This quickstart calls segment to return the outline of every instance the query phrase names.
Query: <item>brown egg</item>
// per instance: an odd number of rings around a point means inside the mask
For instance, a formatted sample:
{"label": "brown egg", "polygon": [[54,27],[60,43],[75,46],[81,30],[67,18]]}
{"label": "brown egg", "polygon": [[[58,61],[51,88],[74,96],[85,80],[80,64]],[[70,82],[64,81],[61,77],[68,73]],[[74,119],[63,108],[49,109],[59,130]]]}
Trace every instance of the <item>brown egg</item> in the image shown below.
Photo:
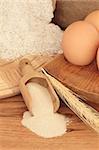
{"label": "brown egg", "polygon": [[65,58],[70,62],[76,65],[82,65],[80,66],[87,65],[92,62],[95,57],[97,48],[98,48],[99,44],[99,34],[95,27],[89,23],[88,23],[84,21],[77,21],[79,22],[75,22],[69,26],[67,28],[64,32],[63,37],[62,43],[62,47],[64,54]]}
{"label": "brown egg", "polygon": [[85,21],[89,22],[90,23],[96,27],[99,32],[99,10],[95,10],[97,11],[94,11],[88,15],[85,19]]}
{"label": "brown egg", "polygon": [[98,69],[99,71],[99,49],[98,47],[96,59]]}

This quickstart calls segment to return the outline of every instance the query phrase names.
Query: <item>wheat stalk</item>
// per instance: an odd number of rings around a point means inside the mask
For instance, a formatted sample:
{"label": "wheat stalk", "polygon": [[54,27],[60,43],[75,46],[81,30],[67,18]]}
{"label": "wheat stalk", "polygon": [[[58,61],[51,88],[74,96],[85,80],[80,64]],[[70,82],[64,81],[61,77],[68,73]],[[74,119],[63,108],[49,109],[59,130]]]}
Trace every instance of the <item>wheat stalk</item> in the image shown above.
{"label": "wheat stalk", "polygon": [[96,131],[99,132],[99,112],[98,112],[90,106],[85,103],[78,97],[77,96],[75,93],[68,88],[66,87],[60,82],[56,79],[50,75],[43,69],[42,70],[43,72],[47,77],[50,81],[56,91],[66,105],[77,115],[80,119],[91,127]]}

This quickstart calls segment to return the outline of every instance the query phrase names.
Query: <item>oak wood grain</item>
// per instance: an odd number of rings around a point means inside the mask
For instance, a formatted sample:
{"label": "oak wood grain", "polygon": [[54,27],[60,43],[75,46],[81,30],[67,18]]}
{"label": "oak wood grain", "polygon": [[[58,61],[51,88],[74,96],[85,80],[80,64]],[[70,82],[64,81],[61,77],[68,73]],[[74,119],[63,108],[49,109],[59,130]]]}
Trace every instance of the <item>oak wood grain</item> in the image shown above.
{"label": "oak wood grain", "polygon": [[73,65],[65,60],[63,54],[61,54],[51,62],[44,67],[47,72],[59,80],[65,85],[74,91],[86,100],[89,101],[93,101],[91,102],[98,103],[99,105],[99,71],[97,69],[96,63],[94,62],[91,64],[87,66],[81,66],[83,67]]}
{"label": "oak wood grain", "polygon": [[[73,112],[68,109],[64,104],[62,104],[59,110],[59,112],[69,117],[71,121],[72,121],[68,127],[68,132],[64,135],[63,136],[49,139],[45,139],[38,136],[22,126],[21,123],[22,116],[23,112],[27,110],[27,109],[23,101],[23,98],[20,96],[10,98],[1,100],[0,103],[0,150],[51,150],[49,149],[54,150],[79,150],[99,150],[99,135],[95,132],[87,127],[84,123],[75,116]],[[92,104],[94,107],[95,109],[96,107],[99,112],[99,105]]]}

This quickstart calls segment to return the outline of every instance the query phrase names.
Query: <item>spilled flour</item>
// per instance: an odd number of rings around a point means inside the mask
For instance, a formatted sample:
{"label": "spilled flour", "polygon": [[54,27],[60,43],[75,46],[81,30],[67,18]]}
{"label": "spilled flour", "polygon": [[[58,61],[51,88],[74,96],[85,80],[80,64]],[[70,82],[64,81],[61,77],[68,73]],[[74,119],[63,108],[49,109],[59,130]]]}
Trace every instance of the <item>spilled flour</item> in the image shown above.
{"label": "spilled flour", "polygon": [[52,23],[51,24],[52,19],[54,16],[53,11],[54,11],[52,3],[52,0],[0,0],[0,58],[9,60],[9,59],[13,60],[21,57],[28,54],[33,55],[53,55],[53,54],[62,52],[61,47],[61,42],[63,34],[63,31],[56,25]]}
{"label": "spilled flour", "polygon": [[66,131],[67,130],[68,118],[65,117],[65,116],[58,113],[54,113],[53,110],[53,105],[50,94],[49,95],[48,89],[36,83],[29,83],[28,82],[27,87],[30,93],[33,100],[32,103],[32,111],[34,116],[30,116],[32,115],[28,112],[30,111],[25,112],[23,116],[22,124],[33,132],[40,136],[45,138],[49,138],[63,135]]}
{"label": "spilled flour", "polygon": [[36,116],[32,117],[29,112],[25,112],[23,117],[22,124],[33,132],[40,136],[47,138],[49,138],[63,135],[66,131],[66,123],[67,119],[64,116],[57,113],[55,113],[47,115],[46,114],[43,116]]}

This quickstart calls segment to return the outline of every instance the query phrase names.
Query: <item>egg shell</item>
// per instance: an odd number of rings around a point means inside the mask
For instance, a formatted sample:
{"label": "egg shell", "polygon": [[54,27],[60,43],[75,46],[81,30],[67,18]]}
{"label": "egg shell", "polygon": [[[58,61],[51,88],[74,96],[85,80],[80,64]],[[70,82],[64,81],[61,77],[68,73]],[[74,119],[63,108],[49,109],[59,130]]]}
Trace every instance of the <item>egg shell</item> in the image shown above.
{"label": "egg shell", "polygon": [[99,49],[98,47],[96,59],[98,69],[99,71]]}
{"label": "egg shell", "polygon": [[62,47],[64,54],[65,58],[70,62],[73,64],[83,66],[83,65],[87,65],[91,63],[95,57],[97,49],[98,49],[99,43],[99,34],[95,27],[89,23],[88,23],[84,21],[77,21],[79,22],[75,22],[68,26],[67,28],[64,32],[62,42]]}
{"label": "egg shell", "polygon": [[90,23],[96,27],[99,32],[99,10],[97,10],[92,12],[85,18],[85,22],[86,21]]}

